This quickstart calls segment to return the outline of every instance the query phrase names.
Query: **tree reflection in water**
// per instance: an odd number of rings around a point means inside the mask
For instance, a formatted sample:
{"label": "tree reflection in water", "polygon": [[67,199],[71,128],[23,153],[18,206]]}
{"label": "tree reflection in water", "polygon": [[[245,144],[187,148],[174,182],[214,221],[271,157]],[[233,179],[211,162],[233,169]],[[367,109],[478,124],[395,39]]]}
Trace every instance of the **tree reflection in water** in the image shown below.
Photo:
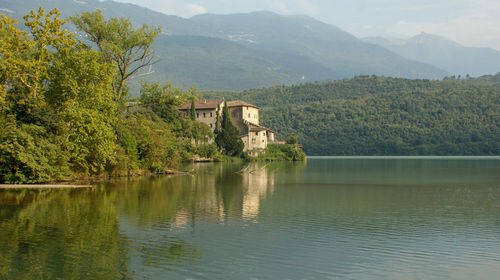
{"label": "tree reflection in water", "polygon": [[[148,275],[148,270],[171,271],[181,269],[187,265],[198,265],[203,256],[203,249],[185,233],[200,231],[208,225],[224,226],[229,220],[257,223],[262,200],[274,193],[274,176],[282,171],[291,177],[294,173],[289,164],[285,169],[278,163],[252,163],[248,166],[242,163],[221,163],[217,164],[196,164],[187,168],[194,168],[197,173],[193,176],[156,177],[133,179],[122,179],[104,183],[92,189],[8,190],[0,190],[0,278],[13,279],[53,278],[72,279],[78,278],[95,279],[127,278]],[[302,165],[293,165],[299,174]],[[247,172],[239,172],[245,167]]]}
{"label": "tree reflection in water", "polygon": [[55,278],[68,279],[101,279],[124,278],[128,273],[128,238],[119,233],[116,208],[114,204],[117,195],[101,187],[93,189],[77,190],[36,190],[0,191],[0,278],[13,279],[51,279]]}

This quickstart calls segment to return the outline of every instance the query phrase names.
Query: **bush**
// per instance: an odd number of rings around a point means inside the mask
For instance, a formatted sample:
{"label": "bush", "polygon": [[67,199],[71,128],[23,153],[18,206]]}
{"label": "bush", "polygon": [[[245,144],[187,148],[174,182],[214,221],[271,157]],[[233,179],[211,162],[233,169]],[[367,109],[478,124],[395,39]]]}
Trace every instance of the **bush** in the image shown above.
{"label": "bush", "polygon": [[262,154],[261,153],[258,157],[259,160],[272,161],[303,161],[307,158],[305,154],[298,145],[284,144],[269,144]]}
{"label": "bush", "polygon": [[0,127],[0,183],[24,183],[47,182],[52,180],[63,179],[71,175],[66,154],[54,143],[49,140],[54,138],[47,137],[43,127],[32,125],[25,125],[17,126],[13,116],[1,117],[2,123]]}

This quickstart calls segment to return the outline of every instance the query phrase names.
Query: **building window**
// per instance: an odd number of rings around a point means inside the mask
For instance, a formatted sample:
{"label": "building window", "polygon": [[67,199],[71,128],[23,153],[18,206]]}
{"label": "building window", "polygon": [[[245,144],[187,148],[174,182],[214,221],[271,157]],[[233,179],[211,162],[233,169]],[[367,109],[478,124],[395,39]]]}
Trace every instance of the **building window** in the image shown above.
{"label": "building window", "polygon": [[256,119],[256,114],[254,114],[254,118]]}
{"label": "building window", "polygon": [[210,117],[212,117],[212,112],[210,112]]}
{"label": "building window", "polygon": [[210,128],[214,127],[212,126],[214,125],[210,124]]}
{"label": "building window", "polygon": [[262,142],[264,143],[265,141],[263,138]]}
{"label": "building window", "polygon": [[205,119],[206,117],[206,113],[204,111],[203,116]]}
{"label": "building window", "polygon": [[249,119],[251,116],[251,114],[249,112],[248,115]]}
{"label": "building window", "polygon": [[196,117],[199,118],[199,113],[196,113]]}
{"label": "building window", "polygon": [[260,133],[256,132],[256,136],[258,136],[258,134]]}

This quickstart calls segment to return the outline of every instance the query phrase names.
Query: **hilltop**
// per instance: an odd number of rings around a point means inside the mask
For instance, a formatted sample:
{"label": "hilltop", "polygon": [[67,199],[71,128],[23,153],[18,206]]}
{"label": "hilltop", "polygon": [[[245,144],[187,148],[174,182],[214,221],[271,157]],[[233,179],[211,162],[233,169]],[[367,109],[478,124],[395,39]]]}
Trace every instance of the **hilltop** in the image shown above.
{"label": "hilltop", "polygon": [[[135,5],[106,1],[89,0],[81,1],[53,0],[27,0],[23,1],[1,0],[0,5],[1,12],[19,20],[32,9],[37,9],[41,6],[47,9],[58,8],[64,17],[91,10],[100,9],[106,17],[128,17],[134,25],[144,25],[163,26],[163,33],[155,42],[156,55],[159,61],[154,67],[154,75],[145,77],[148,81],[170,82],[183,88],[196,87],[200,89],[239,90],[276,85],[287,85],[307,82],[335,80],[362,75],[378,75],[411,78],[441,79],[450,73],[430,65],[405,58],[383,47],[365,42],[338,28],[306,16],[286,16],[268,12],[256,12],[243,14],[221,15],[205,14],[186,19],[156,12]],[[139,80],[132,84],[132,95],[137,93]],[[74,30],[69,24],[67,28]]]}

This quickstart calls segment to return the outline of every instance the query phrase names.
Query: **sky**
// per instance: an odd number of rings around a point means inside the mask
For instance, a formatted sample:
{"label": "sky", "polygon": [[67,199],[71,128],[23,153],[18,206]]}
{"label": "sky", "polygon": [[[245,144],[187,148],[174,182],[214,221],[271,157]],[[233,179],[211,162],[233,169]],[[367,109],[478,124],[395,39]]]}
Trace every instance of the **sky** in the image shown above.
{"label": "sky", "polygon": [[500,0],[113,0],[117,2],[132,3],[171,15],[175,15],[187,18],[197,14],[210,13],[220,14],[243,13],[255,11],[273,11],[284,15],[299,14],[308,15],[322,21],[338,27],[360,38],[364,37],[379,36],[391,38],[409,38],[422,32],[444,36],[465,46],[488,47],[500,50]]}

